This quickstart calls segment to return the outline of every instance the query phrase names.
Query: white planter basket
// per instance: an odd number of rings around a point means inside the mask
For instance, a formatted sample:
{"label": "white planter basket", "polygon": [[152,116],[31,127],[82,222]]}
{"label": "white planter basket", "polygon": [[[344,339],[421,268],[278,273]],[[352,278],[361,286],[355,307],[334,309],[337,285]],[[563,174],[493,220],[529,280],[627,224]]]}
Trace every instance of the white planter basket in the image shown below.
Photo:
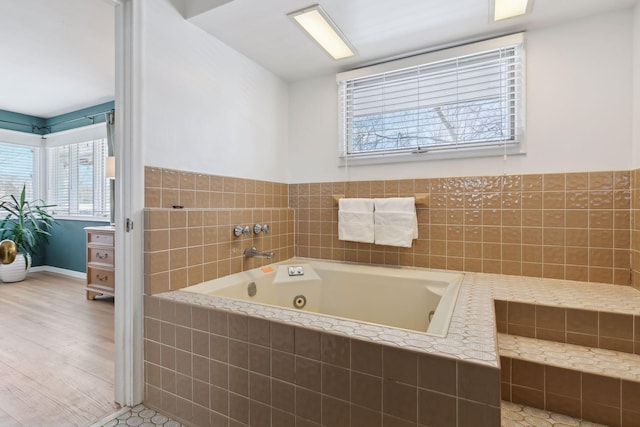
{"label": "white planter basket", "polygon": [[3,282],[16,282],[24,280],[31,266],[31,256],[27,253],[27,264],[25,269],[25,258],[22,253],[18,253],[13,263],[9,264],[0,264],[0,280]]}

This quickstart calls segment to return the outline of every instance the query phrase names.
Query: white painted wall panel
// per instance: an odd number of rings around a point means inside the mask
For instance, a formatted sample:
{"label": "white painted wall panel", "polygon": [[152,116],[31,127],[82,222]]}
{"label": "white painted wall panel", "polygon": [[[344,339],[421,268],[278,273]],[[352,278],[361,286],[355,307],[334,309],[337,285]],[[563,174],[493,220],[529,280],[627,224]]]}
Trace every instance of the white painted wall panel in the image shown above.
{"label": "white painted wall panel", "polygon": [[185,20],[167,0],[144,2],[141,26],[143,41],[142,77],[142,103],[141,120],[144,149],[144,161],[146,165],[237,177],[284,182],[287,151],[288,87],[281,79]]}

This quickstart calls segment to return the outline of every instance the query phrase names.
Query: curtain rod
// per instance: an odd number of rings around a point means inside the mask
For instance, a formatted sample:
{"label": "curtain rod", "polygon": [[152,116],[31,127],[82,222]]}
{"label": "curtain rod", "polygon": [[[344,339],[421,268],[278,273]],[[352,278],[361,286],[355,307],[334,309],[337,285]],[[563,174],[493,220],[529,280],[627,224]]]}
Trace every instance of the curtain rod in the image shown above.
{"label": "curtain rod", "polygon": [[27,127],[31,128],[31,131],[35,133],[37,131],[39,132],[44,130],[50,133],[52,127],[81,120],[85,120],[88,119],[95,123],[95,117],[112,112],[112,113],[116,110],[113,109],[92,114],[85,115],[81,117],[74,118],[61,121],[54,123],[48,124],[44,126],[40,126],[33,124],[23,123],[2,119],[0,119],[0,123],[5,123],[13,125]]}
{"label": "curtain rod", "polygon": [[43,128],[49,128],[50,131],[51,127],[76,121],[80,120],[89,119],[93,120],[96,117],[110,112],[114,112],[114,108],[110,110],[101,112],[93,114],[85,115],[84,116],[66,120],[54,123],[49,124]]}

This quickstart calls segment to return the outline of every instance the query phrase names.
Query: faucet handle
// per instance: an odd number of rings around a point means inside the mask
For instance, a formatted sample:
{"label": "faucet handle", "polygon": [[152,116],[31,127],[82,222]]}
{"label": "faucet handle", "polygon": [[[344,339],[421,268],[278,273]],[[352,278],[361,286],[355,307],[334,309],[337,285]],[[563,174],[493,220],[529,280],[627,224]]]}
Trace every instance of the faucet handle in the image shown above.
{"label": "faucet handle", "polygon": [[249,226],[242,227],[241,225],[236,225],[233,230],[235,236],[238,237],[242,235],[249,236],[251,233]]}
{"label": "faucet handle", "polygon": [[253,227],[253,232],[256,234],[265,233],[265,234],[269,232],[269,226],[266,224],[262,225],[258,224],[255,224]]}

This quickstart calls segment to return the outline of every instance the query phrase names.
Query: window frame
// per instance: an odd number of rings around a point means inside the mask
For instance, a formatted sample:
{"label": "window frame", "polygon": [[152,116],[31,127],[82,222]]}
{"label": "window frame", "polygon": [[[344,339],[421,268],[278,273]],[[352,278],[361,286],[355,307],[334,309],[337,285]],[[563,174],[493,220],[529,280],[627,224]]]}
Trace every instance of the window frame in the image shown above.
{"label": "window frame", "polygon": [[[49,149],[67,145],[106,139],[107,137],[106,122],[96,124],[45,135],[42,137],[44,157],[43,162],[44,165],[41,171],[44,179],[44,186],[42,192],[45,195],[44,200],[48,203],[53,203],[48,201],[49,178],[49,157],[50,151]],[[109,211],[105,216],[70,214],[64,214],[54,213],[55,219],[85,221],[110,222]],[[110,202],[110,196],[108,191],[105,192],[105,201]],[[94,190],[95,188],[95,174],[94,176]],[[94,146],[94,156],[95,154],[95,144]]]}
{"label": "window frame", "polygon": [[[499,156],[526,154],[526,59],[524,32],[444,49],[336,74],[336,81],[338,88],[338,116],[339,126],[338,157],[340,166],[377,164],[382,163],[400,163],[429,160],[465,158],[476,158],[492,156]],[[517,141],[513,142],[492,142],[423,150],[393,149],[372,153],[349,153],[349,135],[346,99],[343,93],[344,82],[359,79],[370,78],[375,76],[430,64],[507,47],[521,44],[520,54],[520,100],[516,103],[517,117],[515,129]]]}
{"label": "window frame", "polygon": [[[32,188],[33,192],[33,196],[28,199],[31,200],[44,199],[43,184],[44,176],[42,168],[43,162],[44,150],[42,150],[42,141],[40,135],[32,134],[16,131],[4,129],[0,129],[0,143],[2,143],[16,146],[29,147],[34,149]],[[5,194],[0,194],[0,197],[7,195]]]}

